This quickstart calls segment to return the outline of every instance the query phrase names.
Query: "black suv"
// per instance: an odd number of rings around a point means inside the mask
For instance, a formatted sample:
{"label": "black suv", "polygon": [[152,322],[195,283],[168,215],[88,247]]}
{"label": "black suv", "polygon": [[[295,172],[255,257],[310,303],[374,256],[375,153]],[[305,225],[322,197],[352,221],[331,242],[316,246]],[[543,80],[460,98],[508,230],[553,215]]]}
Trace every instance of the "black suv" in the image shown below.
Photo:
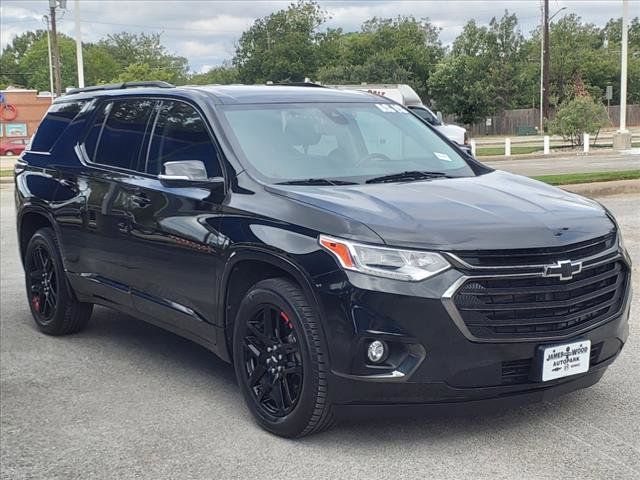
{"label": "black suv", "polygon": [[153,83],[113,85],[74,91],[56,100],[15,168],[17,225],[30,309],[40,330],[53,335],[73,333],[85,326],[96,303],[140,318],[195,341],[234,365],[241,391],[251,412],[263,427],[279,436],[303,436],[327,427],[339,414],[370,406],[457,406],[472,410],[482,405],[541,400],[596,383],[620,352],[628,334],[631,263],[613,216],[598,203],[521,176],[493,170],[478,163],[401,105],[368,93],[301,86],[225,86],[181,87]]}

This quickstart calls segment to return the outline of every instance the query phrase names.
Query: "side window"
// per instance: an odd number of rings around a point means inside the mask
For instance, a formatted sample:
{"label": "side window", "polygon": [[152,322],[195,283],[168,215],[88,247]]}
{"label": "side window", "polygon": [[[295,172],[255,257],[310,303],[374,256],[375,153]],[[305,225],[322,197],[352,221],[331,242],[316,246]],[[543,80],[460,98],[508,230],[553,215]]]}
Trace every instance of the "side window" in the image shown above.
{"label": "side window", "polygon": [[204,162],[209,177],[222,176],[216,148],[201,116],[194,107],[186,103],[178,101],[163,101],[160,110],[151,139],[147,161],[146,172],[155,175],[163,172],[162,166],[167,162],[187,160],[199,160]]}
{"label": "side window", "polygon": [[53,146],[68,126],[78,114],[87,101],[71,101],[73,102],[56,103],[51,106],[40,124],[34,137],[30,150],[38,152],[49,152]]}
{"label": "side window", "polygon": [[116,167],[131,170],[139,170],[141,161],[144,157],[145,136],[148,130],[156,102],[148,99],[129,99],[125,100],[119,100],[100,106],[85,142],[85,150],[91,161],[98,164]]}

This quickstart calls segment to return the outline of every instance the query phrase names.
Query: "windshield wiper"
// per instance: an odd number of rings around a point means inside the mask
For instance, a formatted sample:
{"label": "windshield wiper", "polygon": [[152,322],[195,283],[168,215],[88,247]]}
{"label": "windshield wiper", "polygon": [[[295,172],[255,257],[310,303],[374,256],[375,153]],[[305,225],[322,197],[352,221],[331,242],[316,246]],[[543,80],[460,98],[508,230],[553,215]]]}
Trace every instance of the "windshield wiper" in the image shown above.
{"label": "windshield wiper", "polygon": [[386,175],[372,178],[367,180],[365,183],[381,183],[427,179],[432,178],[450,178],[448,175],[442,172],[420,171],[407,171],[399,173]]}
{"label": "windshield wiper", "polygon": [[312,185],[325,186],[348,185],[356,185],[356,182],[349,181],[345,181],[333,179],[317,178],[311,178],[305,179],[293,180],[275,183],[278,185]]}

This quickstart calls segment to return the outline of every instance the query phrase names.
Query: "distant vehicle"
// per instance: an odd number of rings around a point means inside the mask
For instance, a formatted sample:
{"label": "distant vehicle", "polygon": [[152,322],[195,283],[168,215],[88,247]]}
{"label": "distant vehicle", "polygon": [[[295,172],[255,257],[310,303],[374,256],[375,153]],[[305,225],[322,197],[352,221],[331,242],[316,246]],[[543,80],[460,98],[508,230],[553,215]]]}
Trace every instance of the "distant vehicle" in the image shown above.
{"label": "distant vehicle", "polygon": [[465,128],[456,125],[446,124],[442,121],[441,116],[434,114],[429,108],[424,105],[416,92],[409,85],[403,84],[363,84],[359,85],[326,85],[332,88],[342,89],[359,90],[379,95],[388,98],[405,106],[422,119],[440,131],[451,140],[462,146],[468,146],[469,142],[468,134]]}
{"label": "distant vehicle", "polygon": [[29,139],[21,139],[11,138],[13,139],[8,139],[0,143],[0,156],[8,156],[19,155],[25,148],[28,143]]}

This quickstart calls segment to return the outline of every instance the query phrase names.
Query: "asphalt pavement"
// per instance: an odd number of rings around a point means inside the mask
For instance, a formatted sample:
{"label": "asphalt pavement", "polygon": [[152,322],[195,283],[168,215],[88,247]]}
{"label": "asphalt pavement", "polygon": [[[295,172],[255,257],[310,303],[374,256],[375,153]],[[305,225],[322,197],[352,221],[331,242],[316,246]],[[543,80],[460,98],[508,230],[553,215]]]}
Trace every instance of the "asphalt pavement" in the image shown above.
{"label": "asphalt pavement", "polygon": [[[631,335],[621,355],[597,385],[547,403],[463,418],[452,417],[362,421],[339,425],[328,432],[296,441],[276,438],[256,426],[245,408],[232,369],[209,352],[177,336],[124,315],[98,307],[87,330],[77,335],[57,338],[40,335],[32,321],[25,298],[22,272],[17,253],[12,185],[0,185],[1,220],[0,309],[0,478],[4,480],[35,479],[298,479],[484,479],[640,479],[640,307],[637,294],[632,308]],[[622,195],[601,199],[617,215],[636,266],[640,261],[640,196]],[[635,291],[640,292],[640,276],[636,270],[633,277]]]}

